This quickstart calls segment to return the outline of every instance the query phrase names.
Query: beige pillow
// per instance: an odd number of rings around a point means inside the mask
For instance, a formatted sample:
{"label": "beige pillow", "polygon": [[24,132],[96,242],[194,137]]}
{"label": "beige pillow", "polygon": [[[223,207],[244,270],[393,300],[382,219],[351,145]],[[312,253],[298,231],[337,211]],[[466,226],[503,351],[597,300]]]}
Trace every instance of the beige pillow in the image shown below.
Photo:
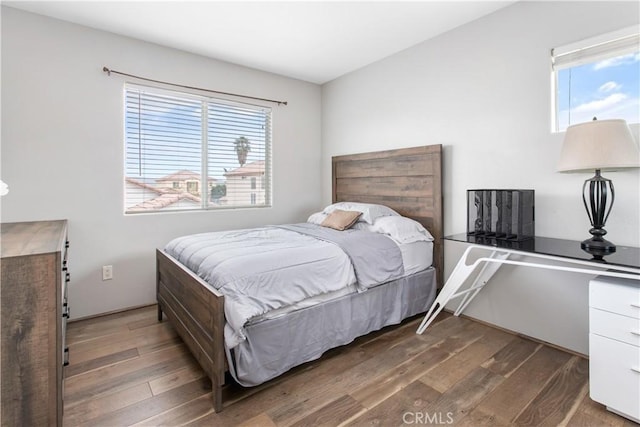
{"label": "beige pillow", "polygon": [[358,219],[362,214],[362,212],[356,211],[347,211],[336,209],[326,217],[320,225],[342,231],[349,228],[356,223]]}

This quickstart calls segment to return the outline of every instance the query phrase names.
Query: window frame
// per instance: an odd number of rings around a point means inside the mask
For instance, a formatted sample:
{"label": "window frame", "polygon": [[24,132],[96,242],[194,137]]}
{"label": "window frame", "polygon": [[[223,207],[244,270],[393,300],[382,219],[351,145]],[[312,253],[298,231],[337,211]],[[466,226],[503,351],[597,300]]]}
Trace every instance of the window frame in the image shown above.
{"label": "window frame", "polygon": [[608,58],[612,58],[629,53],[637,52],[640,41],[640,31],[638,26],[632,26],[592,37],[568,44],[551,49],[550,61],[551,75],[551,133],[563,133],[566,129],[560,129],[560,108],[558,75],[560,70],[597,62]]}
{"label": "window frame", "polygon": [[[273,204],[272,149],[273,115],[272,106],[256,103],[241,102],[218,97],[185,91],[178,91],[156,86],[144,85],[133,82],[125,82],[123,89],[123,137],[124,145],[123,178],[124,188],[123,201],[124,215],[131,215],[167,213],[214,211],[237,209],[271,208]],[[201,201],[199,208],[176,208],[164,209],[132,210],[128,206],[127,177],[127,109],[128,103],[127,94],[130,90],[146,92],[152,95],[165,96],[192,101],[197,101],[201,103],[201,145],[200,164],[201,170],[198,188],[208,190],[200,195]],[[213,142],[208,139],[209,107],[218,104],[237,108],[261,110],[266,116],[266,126],[264,138],[264,145],[259,145],[264,148],[264,157],[260,161],[264,161],[264,173],[261,177],[263,182],[264,198],[264,204],[255,204],[251,203],[232,205],[214,205],[209,201],[210,195],[209,180],[214,176],[209,174],[209,148]],[[226,194],[228,197],[228,177],[223,181],[227,188]],[[187,189],[188,184],[186,180],[184,192],[189,193]]]}

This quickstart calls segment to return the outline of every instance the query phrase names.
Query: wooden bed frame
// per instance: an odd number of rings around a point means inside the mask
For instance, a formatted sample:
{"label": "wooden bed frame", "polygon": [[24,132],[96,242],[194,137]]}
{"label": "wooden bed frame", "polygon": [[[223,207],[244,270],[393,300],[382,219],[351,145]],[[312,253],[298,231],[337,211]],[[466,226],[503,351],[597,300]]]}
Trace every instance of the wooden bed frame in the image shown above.
{"label": "wooden bed frame", "polygon": [[[434,251],[433,264],[437,273],[438,288],[442,287],[443,269],[441,163],[441,145],[426,146],[332,157],[332,202],[348,201],[383,204],[395,210],[402,215],[413,219],[424,225],[434,237]],[[162,321],[162,313],[166,315],[212,382],[213,407],[216,412],[223,410],[222,397],[227,367],[224,345],[224,328],[225,324],[223,295],[162,250],[158,249],[156,253],[157,272],[156,276],[158,311],[158,320]]]}

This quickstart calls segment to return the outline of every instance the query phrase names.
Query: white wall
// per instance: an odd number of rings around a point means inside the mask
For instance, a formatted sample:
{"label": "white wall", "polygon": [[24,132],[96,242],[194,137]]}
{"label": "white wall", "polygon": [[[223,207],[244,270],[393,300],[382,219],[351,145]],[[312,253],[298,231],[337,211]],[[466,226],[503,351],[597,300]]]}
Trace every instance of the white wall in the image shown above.
{"label": "white wall", "polygon": [[[520,2],[333,81],[323,86],[322,127],[323,196],[325,202],[330,201],[330,157],[334,155],[429,144],[444,144],[444,235],[466,231],[466,190],[472,188],[531,188],[536,190],[536,235],[579,240],[588,237],[589,224],[581,199],[582,182],[591,176],[555,173],[563,134],[551,134],[550,50],[554,47],[639,23],[640,9],[638,2]],[[556,298],[553,288],[539,286],[549,278],[534,271],[528,271],[516,281],[518,288],[505,303],[497,304],[494,296],[515,283],[510,275],[496,276],[468,310],[473,316],[516,330],[522,323],[536,325],[534,314],[551,316],[550,321],[582,325],[579,342],[565,335],[549,337],[543,324],[526,332],[584,353],[586,339],[586,277],[557,278],[555,286],[566,284],[572,289],[568,298],[556,299],[557,305],[534,304],[528,296],[541,291],[547,300]],[[640,170],[607,174],[616,186],[616,202],[606,227],[611,241],[620,245],[640,246]],[[520,318],[517,307],[531,304],[530,317]],[[446,250],[446,264],[456,263],[459,252]],[[632,126],[633,133],[638,137],[638,126]]]}
{"label": "white wall", "polygon": [[[444,144],[445,234],[465,231],[466,188],[532,188],[536,190],[536,235],[580,240],[588,236],[589,223],[581,199],[582,182],[591,176],[555,173],[563,134],[551,134],[550,48],[638,23],[640,14],[638,2],[520,2],[485,17],[324,85],[322,135],[324,201],[331,200],[330,157],[334,155],[428,144]],[[610,173],[616,188],[616,202],[606,227],[613,242],[623,245],[640,246],[640,170]],[[639,127],[632,126],[637,138]]]}
{"label": "white wall", "polygon": [[[262,72],[28,13],[2,6],[2,114],[1,179],[9,184],[10,193],[2,198],[2,222],[65,218],[69,220],[71,280],[69,293],[72,315],[76,318],[155,302],[155,248],[163,246],[173,237],[189,233],[254,226],[265,224],[303,221],[321,205],[320,119],[321,115],[321,90],[319,86]],[[147,77],[194,86],[288,101],[288,106],[273,106],[273,208],[123,216],[123,79],[116,76],[107,77],[102,71],[103,66]],[[102,282],[101,265],[113,264],[114,280]]]}

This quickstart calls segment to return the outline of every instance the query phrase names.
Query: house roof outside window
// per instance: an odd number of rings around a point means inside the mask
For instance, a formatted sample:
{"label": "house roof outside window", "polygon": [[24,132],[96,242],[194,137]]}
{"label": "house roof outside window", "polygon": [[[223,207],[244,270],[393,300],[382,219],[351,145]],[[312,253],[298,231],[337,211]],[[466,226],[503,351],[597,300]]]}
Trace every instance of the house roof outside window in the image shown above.
{"label": "house roof outside window", "polygon": [[[201,175],[197,173],[187,170],[181,170],[174,173],[163,177],[156,180],[156,182],[166,182],[189,181],[200,181]],[[209,176],[208,181],[212,183],[218,182],[215,178]]]}
{"label": "house roof outside window", "polygon": [[240,167],[227,172],[224,174],[226,177],[241,176],[257,176],[264,175],[265,171],[265,161],[257,161],[250,163],[246,164]]}

